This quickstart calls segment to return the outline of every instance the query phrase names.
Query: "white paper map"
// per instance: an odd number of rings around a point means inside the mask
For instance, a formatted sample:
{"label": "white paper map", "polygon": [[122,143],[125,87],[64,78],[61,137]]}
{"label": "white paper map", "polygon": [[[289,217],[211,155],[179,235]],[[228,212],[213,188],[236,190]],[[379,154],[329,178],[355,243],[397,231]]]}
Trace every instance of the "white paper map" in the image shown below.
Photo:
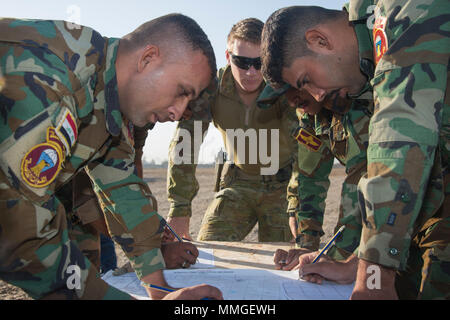
{"label": "white paper map", "polygon": [[[178,269],[163,271],[166,280],[170,286],[180,288],[205,283],[215,286],[221,290],[225,300],[344,300],[349,299],[354,285],[341,285],[330,282],[325,282],[321,285],[306,282],[302,280],[298,280],[298,271],[285,271],[254,269]],[[102,278],[111,285],[134,296],[139,299],[148,299],[145,289],[140,286],[140,282],[134,273],[130,273],[116,277],[110,271]]]}
{"label": "white paper map", "polygon": [[[120,290],[128,293],[136,298],[141,299],[149,299],[149,298],[144,287],[141,286],[139,280],[134,272],[124,274],[120,276],[115,276],[112,274],[112,270],[110,270],[101,278],[112,286]],[[199,250],[198,261],[188,269],[203,269],[214,268],[214,258],[213,249],[207,249],[203,248]]]}
{"label": "white paper map", "polygon": [[165,270],[164,275],[168,284],[174,287],[186,287],[204,283],[215,286],[221,290],[225,300],[346,300],[350,298],[354,285],[341,285],[331,282],[325,282],[321,285],[307,282],[303,280],[298,280],[298,271],[287,271],[252,269],[223,269],[201,270],[181,270]]}

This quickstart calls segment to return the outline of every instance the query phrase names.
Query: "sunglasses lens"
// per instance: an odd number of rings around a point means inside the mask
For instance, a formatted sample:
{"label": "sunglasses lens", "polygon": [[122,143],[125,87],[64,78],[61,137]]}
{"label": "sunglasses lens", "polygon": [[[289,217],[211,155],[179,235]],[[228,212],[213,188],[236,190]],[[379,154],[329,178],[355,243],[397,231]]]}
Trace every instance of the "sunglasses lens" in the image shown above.
{"label": "sunglasses lens", "polygon": [[239,68],[244,70],[248,70],[252,65],[257,70],[261,70],[261,62],[260,58],[251,58],[238,56],[232,55],[232,62]]}
{"label": "sunglasses lens", "polygon": [[233,63],[239,68],[246,70],[248,70],[250,67],[246,58],[239,57],[237,56],[233,56],[232,59]]}

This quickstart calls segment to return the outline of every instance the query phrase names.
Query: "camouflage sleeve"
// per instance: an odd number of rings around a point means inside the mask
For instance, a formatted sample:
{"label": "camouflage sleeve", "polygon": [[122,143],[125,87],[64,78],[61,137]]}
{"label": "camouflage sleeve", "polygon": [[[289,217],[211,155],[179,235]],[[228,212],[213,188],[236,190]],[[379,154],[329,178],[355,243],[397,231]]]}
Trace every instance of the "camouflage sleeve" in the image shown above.
{"label": "camouflage sleeve", "polygon": [[295,215],[296,217],[299,208],[298,193],[298,178],[299,174],[298,163],[297,155],[294,155],[294,159],[292,165],[292,173],[291,178],[287,187],[287,199],[288,203],[287,212],[290,215]]}
{"label": "camouflage sleeve", "polygon": [[364,160],[350,169],[342,185],[341,197],[338,222],[334,231],[336,233],[341,226],[345,225],[345,228],[341,235],[337,238],[334,246],[328,250],[327,255],[336,260],[345,260],[352,254],[357,254],[360,242],[362,225],[361,224],[361,217],[357,193],[357,189],[358,183],[362,175],[366,172],[367,164],[364,157]]}
{"label": "camouflage sleeve", "polygon": [[318,250],[320,242],[320,238],[324,233],[322,228],[325,208],[325,201],[330,184],[329,175],[333,166],[334,158],[327,145],[323,142],[318,150],[312,150],[303,144],[299,143],[298,156],[299,175],[298,176],[298,188],[299,208],[297,220],[298,220],[298,233],[297,246],[314,250]]}
{"label": "camouflage sleeve", "polygon": [[345,151],[345,165],[346,177],[342,185],[341,197],[339,209],[339,218],[335,230],[336,233],[343,224],[347,227],[337,239],[334,246],[327,252],[327,255],[337,260],[343,260],[347,258],[352,254],[357,254],[360,242],[362,226],[361,223],[361,211],[359,207],[357,187],[361,178],[367,171],[367,158],[368,129],[370,118],[373,111],[373,104],[372,100],[358,100],[352,101],[352,108],[345,115],[344,121],[347,133]]}
{"label": "camouflage sleeve", "polygon": [[122,140],[112,145],[108,153],[100,161],[89,165],[87,172],[94,184],[94,190],[97,194],[105,215],[109,231],[112,237],[121,247],[130,260],[137,275],[140,278],[161,269],[165,268],[165,263],[160,250],[162,233],[164,228],[164,220],[156,211],[156,199],[152,196],[147,184],[140,178],[136,174],[134,163],[134,155],[131,145],[125,142],[122,134]]}
{"label": "camouflage sleeve", "polygon": [[194,120],[183,120],[178,123],[176,131],[169,148],[169,163],[167,181],[168,200],[170,204],[168,217],[177,217],[192,216],[191,202],[196,195],[199,189],[199,185],[195,175],[197,164],[197,160],[202,139],[208,128],[209,122]]}
{"label": "camouflage sleeve", "polygon": [[[444,25],[448,23],[449,10],[448,1],[434,1],[429,3],[414,1],[380,1],[380,17],[386,19],[389,48],[378,63],[372,83],[374,91],[375,112],[370,122],[369,135],[369,145],[367,154],[368,168],[367,176],[361,179],[359,186],[359,200],[362,211],[363,228],[359,253],[360,258],[388,267],[401,270],[405,270],[410,244],[423,202],[424,195],[435,158],[441,126],[445,92],[448,91],[448,68],[450,39]],[[402,21],[402,23],[391,23],[391,21]]]}
{"label": "camouflage sleeve", "polygon": [[[66,213],[61,203],[54,193],[56,181],[43,188],[32,188],[21,179],[20,168],[12,169],[14,163],[20,163],[23,155],[33,147],[45,141],[46,131],[48,127],[53,125],[51,118],[59,114],[61,109],[66,108],[74,110],[74,105],[70,104],[70,99],[59,101],[58,91],[67,92],[67,88],[60,82],[55,81],[40,73],[41,68],[37,65],[32,69],[33,59],[28,55],[24,55],[28,64],[23,68],[16,67],[5,72],[4,79],[8,84],[0,95],[0,169],[0,277],[9,283],[21,288],[34,298],[61,299],[79,298],[90,299],[130,299],[130,296],[108,285],[98,277],[98,272],[95,267],[83,254],[74,241],[69,238]],[[72,273],[68,271],[71,266],[78,266],[80,270],[81,289],[72,290],[68,288],[69,278]],[[2,64],[8,55],[4,55],[7,48],[0,46],[0,60]],[[25,79],[33,78],[32,74],[37,77],[27,84]],[[7,142],[12,138],[18,139],[13,143]],[[22,130],[21,138],[15,133]],[[17,55],[16,59],[21,59],[22,55]],[[15,63],[11,58],[11,65]]]}

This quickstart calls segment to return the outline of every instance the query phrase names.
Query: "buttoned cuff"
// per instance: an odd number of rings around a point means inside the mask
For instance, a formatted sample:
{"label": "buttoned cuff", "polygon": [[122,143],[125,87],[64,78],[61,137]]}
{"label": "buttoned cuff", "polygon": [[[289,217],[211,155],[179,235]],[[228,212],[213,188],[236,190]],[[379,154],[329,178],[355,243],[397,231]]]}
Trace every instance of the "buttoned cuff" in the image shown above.
{"label": "buttoned cuff", "polygon": [[365,227],[363,227],[360,246],[358,252],[358,257],[367,261],[384,266],[384,267],[391,268],[398,270],[404,270],[406,266],[406,262],[408,257],[409,245],[410,241],[396,236],[391,233],[383,232]]}
{"label": "buttoned cuff", "polygon": [[168,217],[172,218],[175,217],[191,217],[192,215],[192,209],[191,205],[176,205],[172,203],[169,210]]}
{"label": "buttoned cuff", "polygon": [[165,269],[165,263],[160,248],[154,248],[137,257],[130,257],[130,261],[134,270],[136,274],[139,279],[159,270]]}

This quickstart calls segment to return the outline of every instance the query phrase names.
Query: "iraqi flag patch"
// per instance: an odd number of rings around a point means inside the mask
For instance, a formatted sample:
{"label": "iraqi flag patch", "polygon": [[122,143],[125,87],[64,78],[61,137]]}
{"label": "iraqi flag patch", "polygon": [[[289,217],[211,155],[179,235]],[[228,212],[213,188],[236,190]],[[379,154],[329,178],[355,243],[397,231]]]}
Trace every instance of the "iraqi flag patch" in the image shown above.
{"label": "iraqi flag patch", "polygon": [[75,119],[69,110],[65,109],[62,117],[56,126],[55,131],[58,136],[65,147],[66,154],[69,155],[71,149],[74,145],[78,137],[77,125]]}
{"label": "iraqi flag patch", "polygon": [[322,145],[322,141],[320,139],[306,131],[305,129],[301,128],[298,133],[296,137],[296,140],[300,143],[304,145],[309,149],[316,152],[319,150]]}

